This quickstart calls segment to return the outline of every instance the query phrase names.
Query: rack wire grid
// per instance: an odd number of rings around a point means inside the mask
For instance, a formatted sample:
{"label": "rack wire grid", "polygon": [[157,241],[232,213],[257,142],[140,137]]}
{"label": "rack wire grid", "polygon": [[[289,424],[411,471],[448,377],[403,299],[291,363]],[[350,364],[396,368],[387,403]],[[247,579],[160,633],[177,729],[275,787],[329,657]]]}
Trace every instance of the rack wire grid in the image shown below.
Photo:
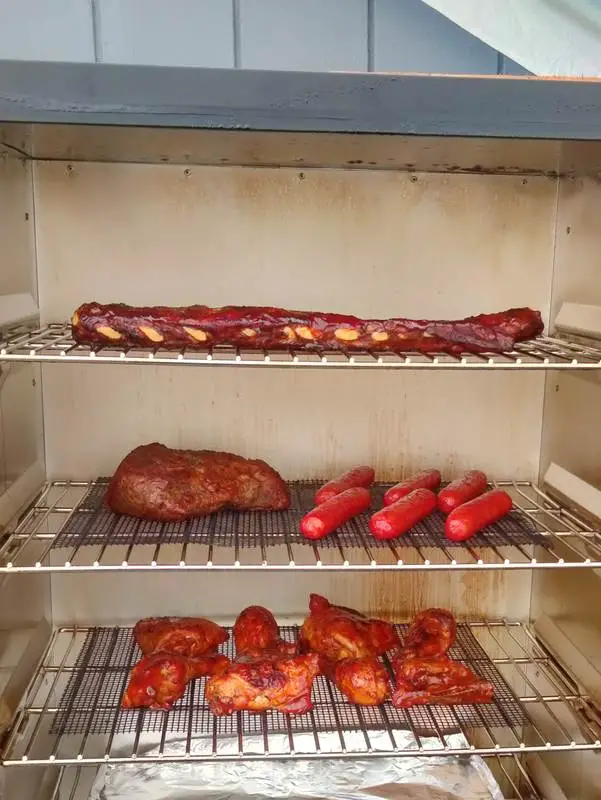
{"label": "rack wire grid", "polygon": [[[520,757],[515,755],[493,756],[485,756],[488,765],[498,781],[513,800],[545,800],[539,792]],[[61,766],[52,799],[53,800],[88,800],[99,768],[95,766],[84,767],[80,766]]]}
{"label": "rack wire grid", "polygon": [[288,367],[410,368],[541,369],[601,369],[601,346],[593,342],[580,342],[565,338],[543,336],[518,344],[513,350],[501,353],[489,352],[474,354],[467,352],[457,356],[442,353],[396,352],[371,354],[366,352],[284,350],[278,351],[243,349],[224,346],[202,349],[184,349],[172,351],[159,348],[133,349],[120,349],[113,346],[92,347],[78,344],[72,338],[70,324],[56,323],[33,329],[20,327],[7,332],[0,340],[0,361],[35,361],[50,362],[166,364],[201,365],[230,365]]}
{"label": "rack wire grid", "polygon": [[[527,626],[518,622],[473,622],[459,625],[458,642],[452,654],[495,685],[496,700],[491,704],[456,706],[422,706],[407,711],[395,709],[388,703],[373,708],[349,705],[326,678],[317,678],[313,689],[314,710],[308,714],[294,716],[271,712],[238,712],[229,717],[214,717],[204,702],[203,679],[191,681],[185,696],[168,712],[120,709],[120,700],[138,653],[130,628],[58,628],[28,689],[3,751],[4,766],[53,763],[59,765],[115,762],[196,761],[279,758],[335,758],[416,755],[505,755],[514,753],[601,749],[601,713]],[[450,741],[452,734],[462,734],[462,746]],[[296,628],[283,628],[283,635],[294,637]]]}
{"label": "rack wire grid", "polygon": [[[159,523],[113,514],[102,504],[107,479],[92,481],[56,481],[46,484],[28,509],[10,527],[0,545],[0,573],[45,571],[194,570],[380,570],[517,569],[581,567],[601,567],[601,531],[532,483],[499,481],[492,484],[510,491],[515,508],[507,517],[466,542],[454,544],[445,538],[443,516],[435,512],[402,537],[387,542],[374,539],[368,528],[369,514],[361,514],[321,541],[308,541],[299,532],[300,517],[313,506],[313,494],[319,482],[295,482],[291,484],[292,508],[284,512],[244,512],[224,511],[186,522]],[[374,489],[373,508],[381,507],[383,491],[391,484],[378,484]]]}

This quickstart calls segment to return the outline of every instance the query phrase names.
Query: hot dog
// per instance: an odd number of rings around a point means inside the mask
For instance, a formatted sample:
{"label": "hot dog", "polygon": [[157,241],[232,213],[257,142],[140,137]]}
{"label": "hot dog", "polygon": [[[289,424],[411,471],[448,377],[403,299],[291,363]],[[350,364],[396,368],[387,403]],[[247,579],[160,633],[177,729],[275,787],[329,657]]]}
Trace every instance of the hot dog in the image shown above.
{"label": "hot dog", "polygon": [[463,477],[450,483],[438,493],[438,508],[444,513],[448,514],[460,505],[469,501],[486,491],[488,483],[487,477],[483,472],[476,470],[472,470],[465,473]]}
{"label": "hot dog", "polygon": [[497,521],[507,514],[512,508],[512,500],[508,493],[500,489],[494,489],[458,507],[449,514],[445,522],[445,533],[447,538],[455,542],[461,542],[467,540],[485,527]]}
{"label": "hot dog", "polygon": [[362,487],[353,487],[329,499],[306,514],[300,522],[300,530],[307,539],[321,539],[353,517],[369,508],[371,500],[369,491]]}
{"label": "hot dog", "polygon": [[441,481],[441,473],[437,470],[431,469],[429,470],[423,470],[408,478],[398,483],[386,491],[384,498],[384,504],[388,506],[406,496],[416,489],[423,488],[433,490],[437,489],[440,485]]}
{"label": "hot dog", "polygon": [[354,468],[331,480],[322,486],[317,492],[315,496],[315,504],[319,505],[350,488],[359,487],[367,488],[373,483],[375,475],[374,471],[371,467],[362,465]]}
{"label": "hot dog", "polygon": [[405,533],[418,522],[430,514],[436,508],[437,502],[436,494],[425,488],[418,488],[396,502],[378,511],[371,517],[369,525],[372,535],[379,540],[386,540],[394,538]]}

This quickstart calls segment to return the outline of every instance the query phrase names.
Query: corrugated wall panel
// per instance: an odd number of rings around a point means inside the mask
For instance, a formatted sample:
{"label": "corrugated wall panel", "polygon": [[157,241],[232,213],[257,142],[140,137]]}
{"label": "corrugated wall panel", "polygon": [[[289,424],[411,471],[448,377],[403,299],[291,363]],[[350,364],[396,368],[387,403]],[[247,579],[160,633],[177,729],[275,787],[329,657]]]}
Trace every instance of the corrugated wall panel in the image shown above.
{"label": "corrugated wall panel", "polygon": [[497,52],[419,0],[374,0],[374,67],[375,71],[430,72],[468,74],[497,74]]}
{"label": "corrugated wall panel", "polygon": [[256,0],[255,0],[240,0],[240,67],[257,69],[281,69],[323,71],[334,70],[367,70],[367,0]]}
{"label": "corrugated wall panel", "polygon": [[0,0],[0,58],[7,59],[85,62],[95,61],[92,9],[91,0]]}
{"label": "corrugated wall panel", "polygon": [[167,66],[234,67],[233,5],[231,0],[96,0],[96,31],[98,60],[115,63],[149,64]]}

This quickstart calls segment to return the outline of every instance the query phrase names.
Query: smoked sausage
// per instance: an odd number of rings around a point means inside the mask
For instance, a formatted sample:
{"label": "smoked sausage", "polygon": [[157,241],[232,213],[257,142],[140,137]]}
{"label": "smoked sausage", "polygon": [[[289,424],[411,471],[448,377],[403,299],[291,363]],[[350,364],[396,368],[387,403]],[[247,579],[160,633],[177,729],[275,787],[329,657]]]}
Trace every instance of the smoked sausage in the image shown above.
{"label": "smoked sausage", "polygon": [[372,535],[379,540],[388,540],[404,534],[418,522],[434,511],[437,505],[436,496],[433,492],[425,488],[418,488],[396,502],[378,511],[371,517],[369,525]]}
{"label": "smoked sausage", "polygon": [[500,489],[493,489],[468,502],[461,505],[450,513],[445,522],[445,533],[447,538],[455,542],[461,542],[467,540],[485,527],[497,521],[507,514],[512,508],[512,500],[508,493]]}
{"label": "smoked sausage", "polygon": [[358,514],[365,511],[369,508],[371,500],[369,491],[362,487],[353,487],[329,499],[306,514],[300,522],[300,530],[306,538],[314,540],[323,538],[347,521]]}
{"label": "smoked sausage", "polygon": [[359,487],[367,488],[373,483],[375,476],[374,470],[371,467],[362,465],[354,468],[333,479],[322,486],[317,492],[315,496],[315,503],[319,505],[350,488]]}
{"label": "smoked sausage", "polygon": [[487,476],[482,472],[478,470],[472,470],[465,473],[463,477],[450,483],[438,493],[438,508],[444,513],[448,514],[460,505],[469,501],[486,491],[488,484]]}
{"label": "smoked sausage", "polygon": [[384,499],[384,504],[387,506],[392,504],[409,494],[416,489],[423,488],[434,490],[438,488],[441,482],[441,475],[439,471],[434,469],[423,470],[408,478],[396,484],[385,492]]}

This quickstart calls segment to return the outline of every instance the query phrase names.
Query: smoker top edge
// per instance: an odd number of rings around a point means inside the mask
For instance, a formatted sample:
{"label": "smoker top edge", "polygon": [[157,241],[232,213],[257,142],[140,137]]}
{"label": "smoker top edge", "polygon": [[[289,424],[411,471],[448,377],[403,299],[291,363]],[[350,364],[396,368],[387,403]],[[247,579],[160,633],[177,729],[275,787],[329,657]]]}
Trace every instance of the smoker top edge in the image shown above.
{"label": "smoker top edge", "polygon": [[469,76],[410,75],[367,73],[323,73],[14,61],[0,61],[0,121],[13,122],[333,133],[379,133],[433,136],[497,137],[568,140],[601,140],[601,81],[589,80]]}

